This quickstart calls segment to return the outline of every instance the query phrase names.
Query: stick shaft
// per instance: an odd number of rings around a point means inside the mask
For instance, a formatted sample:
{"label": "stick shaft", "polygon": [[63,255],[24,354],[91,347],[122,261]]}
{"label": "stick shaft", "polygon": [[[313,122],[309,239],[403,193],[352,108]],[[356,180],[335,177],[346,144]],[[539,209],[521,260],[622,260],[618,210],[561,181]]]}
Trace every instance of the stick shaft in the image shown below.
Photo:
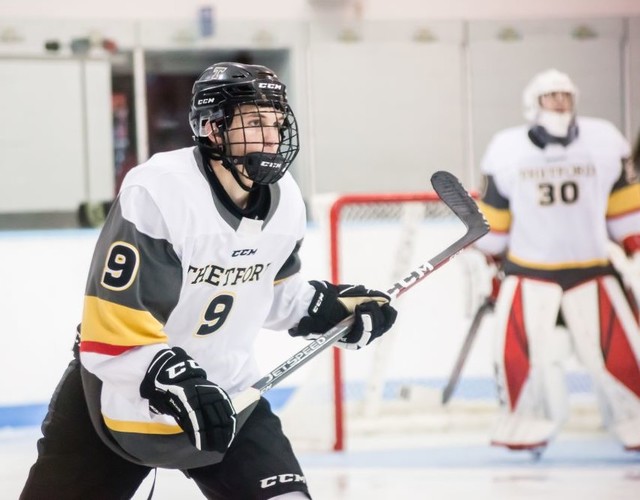
{"label": "stick shaft", "polygon": [[[411,271],[406,277],[395,283],[387,290],[387,294],[393,298],[400,296],[450,260],[462,250],[467,247],[488,232],[489,226],[472,198],[454,175],[440,170],[432,176],[431,181],[434,189],[441,199],[466,226],[467,230],[465,234],[426,263]],[[255,402],[262,394],[278,384],[296,370],[335,343],[349,331],[355,319],[353,313],[324,334],[311,342],[260,379],[249,389],[233,398],[234,406],[237,412]]]}

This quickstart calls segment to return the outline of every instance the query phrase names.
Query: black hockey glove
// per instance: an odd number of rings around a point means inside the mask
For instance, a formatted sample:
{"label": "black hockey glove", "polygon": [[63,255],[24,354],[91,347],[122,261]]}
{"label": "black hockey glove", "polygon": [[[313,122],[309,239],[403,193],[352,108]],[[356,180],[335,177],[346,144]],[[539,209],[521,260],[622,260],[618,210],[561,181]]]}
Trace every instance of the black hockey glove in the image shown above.
{"label": "black hockey glove", "polygon": [[390,297],[383,292],[368,289],[361,285],[334,285],[325,281],[309,281],[316,290],[308,309],[308,316],[303,317],[297,326],[289,330],[289,334],[293,336],[300,336],[312,340],[330,329],[351,313],[355,313],[355,322],[351,331],[337,343],[338,346],[350,349],[359,349],[367,345],[390,329],[396,318],[397,312],[389,303]]}
{"label": "black hockey glove", "polygon": [[225,452],[233,440],[236,430],[236,414],[230,399],[223,389],[206,379],[206,372],[180,347],[159,351],[152,361],[140,386],[140,395],[149,400],[149,408],[155,413],[173,416],[188,436],[192,444],[199,450]]}

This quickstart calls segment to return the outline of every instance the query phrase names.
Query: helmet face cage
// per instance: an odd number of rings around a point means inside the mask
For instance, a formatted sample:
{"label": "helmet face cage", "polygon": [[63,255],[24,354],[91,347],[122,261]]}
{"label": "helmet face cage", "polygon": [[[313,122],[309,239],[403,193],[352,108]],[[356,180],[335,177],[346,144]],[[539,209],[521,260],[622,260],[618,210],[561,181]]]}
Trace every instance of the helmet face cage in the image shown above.
{"label": "helmet face cage", "polygon": [[[207,69],[194,84],[189,118],[195,141],[208,153],[211,159],[220,161],[231,172],[242,187],[247,188],[239,176],[243,175],[258,184],[274,183],[283,176],[299,151],[299,139],[297,121],[286,99],[285,87],[270,70],[264,67],[234,63],[219,63]],[[211,141],[212,125],[219,133]]]}
{"label": "helmet face cage", "polygon": [[258,184],[267,184],[275,182],[283,176],[299,151],[299,139],[297,122],[293,113],[288,104],[276,101],[256,101],[236,106],[234,111],[224,128],[224,155],[236,165],[240,164],[245,167],[245,175]]}

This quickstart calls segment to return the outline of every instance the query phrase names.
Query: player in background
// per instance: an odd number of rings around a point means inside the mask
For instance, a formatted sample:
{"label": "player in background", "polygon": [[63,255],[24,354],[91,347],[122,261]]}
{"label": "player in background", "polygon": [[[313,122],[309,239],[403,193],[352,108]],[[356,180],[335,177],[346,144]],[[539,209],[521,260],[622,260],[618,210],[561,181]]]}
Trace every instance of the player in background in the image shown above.
{"label": "player in background", "polygon": [[[356,316],[354,328],[339,344],[357,350],[389,330],[397,315],[386,294],[360,286],[336,285],[319,281],[306,282],[301,276],[298,252],[307,225],[302,193],[288,170],[299,149],[297,122],[286,98],[285,85],[265,66],[220,62],[206,69],[194,83],[189,118],[197,146],[157,154],[129,172],[100,234],[88,278],[78,348],[51,401],[38,444],[38,455],[22,493],[21,499],[66,498],[130,498],[153,467],[178,468],[195,481],[207,499],[294,499],[310,497],[304,475],[278,420],[263,397],[241,428],[231,398],[260,378],[252,347],[260,329],[288,330],[290,335],[308,337],[327,330],[353,311]],[[223,461],[213,464],[223,452]]]}
{"label": "player in background", "polygon": [[[637,256],[640,249],[640,184],[629,159],[630,145],[611,123],[601,119],[575,116],[579,90],[566,74],[550,68],[536,75],[524,91],[524,111],[528,124],[500,131],[492,138],[481,164],[486,183],[480,206],[491,226],[490,234],[476,243],[477,248],[493,258],[504,257],[502,268],[506,277],[501,286],[496,306],[495,364],[502,414],[491,436],[492,444],[515,449],[543,450],[568,417],[568,395],[564,379],[563,362],[572,348],[589,373],[597,393],[605,422],[626,449],[640,451],[640,332],[608,256],[610,239],[619,244],[629,257]],[[557,320],[563,322],[567,330],[555,329]]]}

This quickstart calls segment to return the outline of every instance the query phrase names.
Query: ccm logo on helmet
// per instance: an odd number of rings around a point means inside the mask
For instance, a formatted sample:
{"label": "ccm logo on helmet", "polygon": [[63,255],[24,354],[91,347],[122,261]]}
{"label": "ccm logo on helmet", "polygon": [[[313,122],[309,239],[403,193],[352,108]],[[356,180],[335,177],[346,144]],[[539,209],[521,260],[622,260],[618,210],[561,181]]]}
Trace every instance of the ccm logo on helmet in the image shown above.
{"label": "ccm logo on helmet", "polygon": [[274,90],[280,90],[282,89],[282,85],[281,84],[271,83],[259,83],[258,86],[260,88],[264,88]]}
{"label": "ccm logo on helmet", "polygon": [[200,99],[197,101],[197,105],[210,104],[215,102],[215,98],[206,98],[204,99]]}
{"label": "ccm logo on helmet", "polygon": [[279,169],[282,165],[282,163],[280,162],[276,162],[262,161],[260,164],[260,166],[270,168]]}

